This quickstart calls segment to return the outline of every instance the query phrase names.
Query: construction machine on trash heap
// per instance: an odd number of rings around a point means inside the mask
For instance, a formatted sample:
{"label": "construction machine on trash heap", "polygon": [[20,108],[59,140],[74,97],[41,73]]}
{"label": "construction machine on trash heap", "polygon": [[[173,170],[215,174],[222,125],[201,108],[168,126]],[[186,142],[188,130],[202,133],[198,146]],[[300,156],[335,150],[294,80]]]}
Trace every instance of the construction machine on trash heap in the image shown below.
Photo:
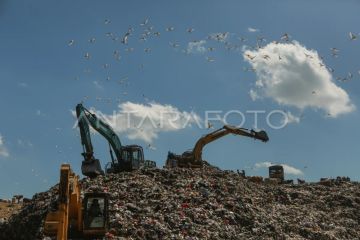
{"label": "construction machine on trash heap", "polygon": [[260,140],[266,143],[269,139],[265,131],[258,131],[250,130],[243,128],[238,128],[228,125],[224,125],[223,127],[210,133],[203,136],[197,141],[193,149],[185,152],[181,156],[168,151],[168,156],[166,162],[165,167],[169,168],[173,168],[177,167],[182,168],[201,168],[205,162],[202,158],[202,151],[205,145],[222,137],[228,134],[232,134],[249,137],[251,138]]}
{"label": "construction machine on trash heap", "polygon": [[[81,141],[84,151],[82,154],[84,158],[81,168],[83,175],[93,178],[104,173],[101,167],[99,160],[95,158],[90,134],[90,129],[89,125],[107,140],[109,144],[111,160],[106,166],[105,173],[118,173],[124,171],[129,171],[141,168],[152,167],[156,167],[156,161],[144,160],[143,148],[138,145],[131,145],[123,146],[119,138],[110,126],[88,110],[81,104],[76,105],[76,112],[78,120],[78,124],[80,131]],[[113,152],[116,154],[114,158]]]}
{"label": "construction machine on trash heap", "polygon": [[103,192],[92,192],[84,193],[82,198],[81,187],[79,182],[79,178],[71,169],[69,164],[62,164],[60,171],[60,178],[57,202],[55,208],[51,210],[47,213],[44,225],[44,234],[49,237],[56,237],[57,240],[78,239],[90,239],[103,238],[109,227],[109,198],[107,193]]}
{"label": "construction machine on trash heap", "polygon": [[269,178],[278,179],[282,182],[283,180],[284,182],[284,169],[282,165],[271,165],[273,166],[269,166]]}

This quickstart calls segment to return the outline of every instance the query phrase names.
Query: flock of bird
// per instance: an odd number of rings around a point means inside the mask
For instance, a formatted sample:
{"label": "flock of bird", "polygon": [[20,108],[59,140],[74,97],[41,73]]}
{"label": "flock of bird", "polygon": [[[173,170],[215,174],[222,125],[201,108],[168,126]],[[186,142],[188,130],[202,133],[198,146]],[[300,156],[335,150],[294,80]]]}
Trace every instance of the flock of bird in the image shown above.
{"label": "flock of bird", "polygon": [[[213,46],[204,47],[205,43],[208,44],[214,41],[223,45],[226,50],[232,51],[243,51],[244,47],[251,50],[258,50],[263,48],[267,43],[267,39],[262,36],[256,36],[256,38],[254,46],[250,46],[249,40],[243,36],[237,36],[228,32],[221,33],[212,33],[203,39],[192,40],[185,43],[183,49],[177,41],[170,41],[169,44],[170,48],[178,49],[185,54],[190,55],[191,53],[188,48],[189,43],[198,44],[204,54],[209,55],[218,49]],[[106,32],[105,37],[116,43],[119,42],[124,46],[123,51],[129,53],[135,51],[135,45],[149,41],[152,38],[158,38],[161,36],[162,32],[155,29],[148,18],[145,19],[139,23],[140,32],[138,28],[130,27],[124,33],[120,34],[112,32]],[[291,37],[288,33],[284,33],[278,40],[273,41],[274,44],[285,43],[292,44]],[[345,76],[339,76],[335,79],[340,82],[346,82],[353,79],[354,75],[352,72],[348,72]],[[119,49],[114,49],[111,57],[116,61],[122,61],[124,56]],[[270,56],[266,54],[259,56],[247,54],[245,56],[251,61],[259,57],[269,61],[272,60]],[[334,58],[338,58],[340,54],[340,50],[334,47],[330,49],[329,55]],[[128,86],[130,77],[126,76],[119,79],[117,83],[124,86]],[[349,40],[354,41],[358,39],[358,35],[350,31],[349,36]],[[85,52],[83,56],[86,61],[92,60],[92,54],[89,52]],[[184,33],[192,35],[195,31],[194,27],[190,27],[184,30]],[[105,101],[109,103],[113,102],[110,98],[96,97],[96,101]],[[168,26],[163,30],[167,33],[172,32],[176,30],[174,26]],[[153,52],[149,46],[147,46],[142,48],[145,54],[149,54]],[[206,56],[205,60],[210,63],[215,62],[215,56]],[[96,44],[97,40],[94,36],[88,39],[88,44]],[[76,45],[77,41],[73,39],[68,41],[68,46],[72,47]],[[243,67],[244,71],[256,72],[256,69],[252,67]],[[110,69],[112,64],[103,62],[102,67],[104,69]],[[313,54],[304,52],[305,56],[310,59],[314,58]],[[103,24],[108,25],[112,24],[111,19],[105,19]],[[320,67],[325,67],[324,62],[323,64],[324,57],[320,56],[321,61],[319,63]],[[335,72],[334,68],[328,67],[327,68],[329,72],[333,73]],[[91,73],[92,69],[86,68],[83,73]],[[109,81],[113,78],[106,76],[103,80]],[[144,70],[144,64],[140,64],[139,70]],[[282,56],[278,55],[276,60],[280,61],[282,60]],[[97,86],[100,87],[99,81],[92,82]],[[128,91],[123,91],[122,94],[127,95]],[[83,100],[89,99],[89,96],[85,96]],[[234,39],[235,37],[235,42],[230,42]],[[358,70],[358,74],[360,75],[360,70]],[[115,102],[119,102],[118,98]]]}
{"label": "flock of bird", "polygon": [[[209,56],[213,52],[219,48],[214,46],[214,42],[223,46],[226,50],[239,52],[243,53],[244,49],[257,50],[258,55],[253,55],[246,53],[245,56],[250,61],[261,58],[267,61],[276,60],[281,62],[283,58],[280,54],[274,59],[267,54],[260,54],[262,48],[268,43],[265,37],[257,35],[254,41],[243,36],[238,36],[235,34],[227,32],[222,32],[218,33],[210,33],[204,38],[194,40],[190,40],[184,44],[182,49],[178,41],[169,41],[169,46],[174,49],[180,50],[179,52],[189,55],[193,53],[189,47],[190,44],[196,45],[200,48],[194,51],[201,50],[202,54],[207,55],[205,58],[208,63],[216,62],[214,56]],[[134,46],[142,47],[144,53],[148,54],[152,53],[152,49],[148,46],[144,47],[138,44],[146,42],[153,38],[158,38],[162,35],[176,30],[174,26],[168,26],[164,29],[165,33],[158,30],[151,24],[149,18],[146,18],[139,23],[139,28],[135,27],[129,27],[126,31],[121,34],[110,32],[105,32],[105,37],[116,43],[119,42],[124,46],[122,51],[130,53],[138,49]],[[271,43],[277,44],[284,43],[293,44],[291,34],[285,33]],[[121,99],[118,97],[114,100],[108,97],[103,97],[95,96],[96,101],[110,103],[120,103]],[[350,71],[344,76],[337,76],[335,80],[341,82],[348,82],[354,78],[354,74]],[[113,49],[112,58],[116,61],[123,61],[123,54],[117,49]],[[340,50],[335,47],[329,48],[329,56],[336,58],[340,57]],[[116,82],[125,87],[129,85],[129,76],[123,76]],[[324,65],[324,56],[319,56],[320,60],[318,64],[321,67],[326,67],[331,74],[335,72],[334,68]],[[193,38],[195,30],[192,26],[183,30],[184,34],[188,34]],[[358,39],[358,34],[349,31],[349,40],[354,41]],[[310,60],[316,59],[312,52],[304,52],[304,56]],[[90,52],[85,52],[83,56],[85,60],[89,61],[93,58]],[[243,67],[243,71],[248,72],[256,72],[255,67]],[[68,43],[68,47],[73,47],[78,42],[72,39]],[[95,44],[97,38],[93,37],[87,40],[89,44]],[[110,69],[111,65],[108,63],[102,63],[102,69]],[[111,20],[105,19],[103,24],[108,25],[112,24]],[[253,37],[253,33],[259,31],[253,28],[252,31],[248,30]],[[110,75],[103,78],[107,81],[111,80]],[[99,81],[94,81],[94,85],[100,87]],[[90,74],[91,69],[88,68],[83,71]],[[140,70],[144,70],[144,64],[140,64]],[[85,96],[82,100],[87,100],[91,96]],[[318,93],[314,89],[312,92],[313,96]],[[150,100],[142,94],[143,98],[147,101]],[[122,94],[127,95],[128,91],[123,91]],[[211,44],[206,47],[205,44]],[[360,69],[358,73],[360,76]]]}

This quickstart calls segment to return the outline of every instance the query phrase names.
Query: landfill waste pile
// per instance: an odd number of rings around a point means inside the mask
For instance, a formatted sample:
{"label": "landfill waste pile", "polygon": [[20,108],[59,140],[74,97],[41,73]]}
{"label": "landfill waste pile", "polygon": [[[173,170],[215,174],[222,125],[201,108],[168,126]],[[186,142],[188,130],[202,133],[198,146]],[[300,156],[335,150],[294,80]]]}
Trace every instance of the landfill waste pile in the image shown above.
{"label": "landfill waste pile", "polygon": [[[83,190],[88,191],[104,191],[110,194],[110,228],[105,238],[110,239],[314,239],[318,240],[333,239],[360,239],[360,184],[356,182],[351,182],[343,178],[329,181],[325,184],[316,183],[294,184],[271,184],[264,182],[252,182],[235,172],[206,167],[200,170],[182,169],[146,169],[130,172],[100,176],[93,180],[86,178],[82,180]],[[24,204],[23,208],[19,213],[12,216],[7,222],[0,225],[0,239],[44,239],[43,230],[43,224],[46,213],[56,204],[57,185],[48,191],[34,195],[31,201]]]}
{"label": "landfill waste pile", "polygon": [[4,202],[0,201],[0,224],[1,224],[5,223],[10,216],[17,213],[20,210],[22,205],[20,204],[13,203],[9,202]]}

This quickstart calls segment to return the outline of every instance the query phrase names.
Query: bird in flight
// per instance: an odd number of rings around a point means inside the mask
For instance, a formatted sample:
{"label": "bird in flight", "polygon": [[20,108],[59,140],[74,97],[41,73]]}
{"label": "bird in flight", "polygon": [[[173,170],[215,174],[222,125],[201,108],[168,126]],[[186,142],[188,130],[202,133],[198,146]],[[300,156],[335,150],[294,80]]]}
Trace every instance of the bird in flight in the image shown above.
{"label": "bird in flight", "polygon": [[195,31],[196,30],[192,28],[188,28],[187,31],[189,33],[191,33]]}
{"label": "bird in flight", "polygon": [[289,41],[290,37],[288,34],[289,33],[284,33],[280,39],[287,42]]}
{"label": "bird in flight", "polygon": [[266,54],[262,56],[264,59],[269,60],[270,58],[270,56]]}
{"label": "bird in flight", "polygon": [[349,32],[349,36],[350,40],[356,40],[357,39],[357,35],[353,34],[355,33]]}
{"label": "bird in flight", "polygon": [[148,24],[149,19],[147,17],[141,24],[140,22],[140,26],[144,26]]}
{"label": "bird in flight", "polygon": [[326,68],[332,73],[335,71],[333,68],[329,67]]}
{"label": "bird in flight", "polygon": [[336,48],[332,48],[330,49],[331,51],[331,55],[334,57],[338,57],[338,52],[340,51]]}
{"label": "bird in flight", "polygon": [[87,51],[84,56],[85,58],[85,59],[89,60],[91,57],[89,53]]}
{"label": "bird in flight", "polygon": [[121,53],[117,50],[115,50],[113,54],[114,58],[119,61],[121,57],[120,54]]}
{"label": "bird in flight", "polygon": [[313,56],[309,54],[304,53],[306,57],[310,58],[311,60],[313,57]]}
{"label": "bird in flight", "polygon": [[150,144],[148,144],[147,147],[148,149],[153,150],[155,151],[156,149],[156,147],[155,147]]}
{"label": "bird in flight", "polygon": [[245,54],[247,58],[248,57],[251,61],[252,60],[257,56],[253,56],[249,54]]}
{"label": "bird in flight", "polygon": [[214,62],[215,60],[215,59],[211,57],[208,57],[206,58],[208,62]]}
{"label": "bird in flight", "polygon": [[123,44],[128,44],[128,38],[130,34],[129,30],[124,36],[121,41]]}
{"label": "bird in flight", "polygon": [[180,46],[179,44],[175,43],[169,42],[170,46],[173,46],[171,47],[176,48]]}
{"label": "bird in flight", "polygon": [[73,46],[75,42],[74,40],[70,40],[68,43],[68,46]]}
{"label": "bird in flight", "polygon": [[241,42],[245,42],[247,39],[243,37],[240,37],[238,38]]}

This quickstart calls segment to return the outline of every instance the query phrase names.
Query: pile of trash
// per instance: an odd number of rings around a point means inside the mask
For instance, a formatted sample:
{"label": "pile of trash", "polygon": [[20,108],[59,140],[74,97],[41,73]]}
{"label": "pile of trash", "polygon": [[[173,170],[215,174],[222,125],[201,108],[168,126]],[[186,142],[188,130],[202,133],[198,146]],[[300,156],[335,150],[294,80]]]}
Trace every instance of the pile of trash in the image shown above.
{"label": "pile of trash", "polygon": [[[327,239],[360,239],[360,183],[345,181],[333,181],[329,184],[312,183],[298,184],[271,184],[264,182],[253,182],[243,176],[231,171],[224,171],[213,168],[206,168],[201,170],[179,169],[147,169],[131,172],[101,176],[93,180],[87,178],[82,180],[82,184],[85,191],[104,191],[110,194],[110,230],[106,235],[106,239],[314,239],[318,240]],[[43,230],[43,222],[47,212],[56,201],[57,185],[46,192],[36,194],[29,203],[25,204],[21,212],[12,216],[7,223],[0,225],[0,239],[44,239]]]}

